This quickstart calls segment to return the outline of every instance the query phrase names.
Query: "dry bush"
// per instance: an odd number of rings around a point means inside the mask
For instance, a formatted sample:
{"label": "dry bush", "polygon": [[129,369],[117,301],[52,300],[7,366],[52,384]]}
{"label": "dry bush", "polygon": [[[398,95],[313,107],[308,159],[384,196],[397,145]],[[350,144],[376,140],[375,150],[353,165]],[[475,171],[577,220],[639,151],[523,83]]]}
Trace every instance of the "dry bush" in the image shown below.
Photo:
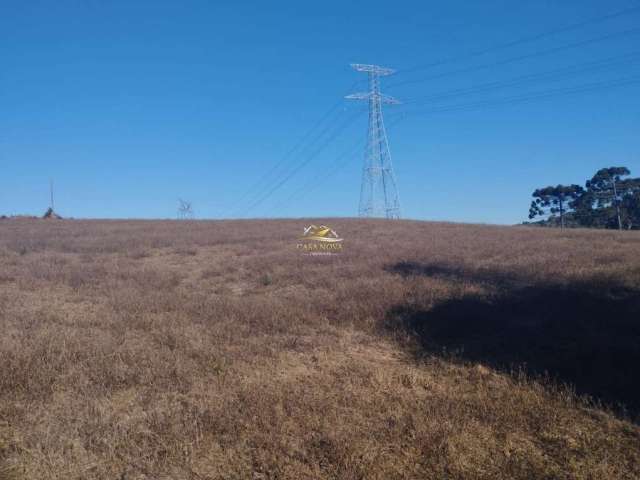
{"label": "dry bush", "polygon": [[634,232],[534,229],[401,221],[396,222],[337,219],[326,221],[345,238],[344,253],[327,257],[301,255],[294,247],[307,220],[190,222],[6,220],[0,227],[0,479],[270,479],[515,478],[630,479],[640,477],[640,393],[635,372],[640,356],[640,237]]}

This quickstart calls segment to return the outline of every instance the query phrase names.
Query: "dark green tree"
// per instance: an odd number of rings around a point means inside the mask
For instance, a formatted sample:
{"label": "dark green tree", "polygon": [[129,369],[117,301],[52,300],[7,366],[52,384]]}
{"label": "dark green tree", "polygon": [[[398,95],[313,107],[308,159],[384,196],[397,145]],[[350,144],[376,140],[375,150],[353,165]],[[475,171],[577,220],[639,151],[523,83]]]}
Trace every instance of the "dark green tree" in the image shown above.
{"label": "dark green tree", "polygon": [[606,225],[609,212],[595,208],[596,205],[594,193],[585,190],[583,194],[574,202],[574,211],[572,215],[577,224],[581,226],[593,228],[604,228]]}
{"label": "dark green tree", "polygon": [[629,229],[636,228],[640,228],[640,178],[629,178],[621,181],[617,187],[620,197],[619,203],[621,215],[621,222],[623,227]]}
{"label": "dark green tree", "polygon": [[586,181],[586,188],[589,198],[592,203],[592,209],[594,204],[598,210],[607,209],[612,209],[614,212],[616,225],[618,229],[622,229],[622,215],[621,211],[622,195],[621,188],[624,181],[622,177],[627,177],[631,172],[625,167],[610,167],[598,170],[591,180]]}
{"label": "dark green tree", "polygon": [[566,214],[574,209],[576,203],[584,193],[584,189],[581,186],[573,184],[574,185],[564,185],[550,186],[535,190],[532,195],[534,199],[531,203],[529,214],[529,220],[539,216],[547,216],[547,223],[552,223],[553,219],[559,217],[561,229],[565,227],[565,220]]}

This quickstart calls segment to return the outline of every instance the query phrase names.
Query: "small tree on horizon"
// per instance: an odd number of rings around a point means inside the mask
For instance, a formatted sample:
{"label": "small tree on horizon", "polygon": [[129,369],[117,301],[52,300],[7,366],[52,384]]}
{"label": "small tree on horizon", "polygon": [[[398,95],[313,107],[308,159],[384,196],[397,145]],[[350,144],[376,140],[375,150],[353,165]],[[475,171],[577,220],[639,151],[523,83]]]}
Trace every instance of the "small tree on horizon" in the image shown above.
{"label": "small tree on horizon", "polygon": [[529,220],[539,216],[547,216],[552,218],[559,215],[561,229],[565,227],[565,216],[568,211],[572,210],[574,204],[585,191],[581,186],[573,184],[574,185],[564,185],[550,186],[534,190],[532,195],[534,199],[531,203],[529,214]]}

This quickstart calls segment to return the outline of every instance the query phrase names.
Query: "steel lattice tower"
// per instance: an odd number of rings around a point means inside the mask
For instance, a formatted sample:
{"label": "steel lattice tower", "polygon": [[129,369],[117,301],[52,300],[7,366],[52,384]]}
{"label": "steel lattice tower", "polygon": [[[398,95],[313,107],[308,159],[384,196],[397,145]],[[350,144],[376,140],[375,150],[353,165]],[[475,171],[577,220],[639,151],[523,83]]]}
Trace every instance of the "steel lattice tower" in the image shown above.
{"label": "steel lattice tower", "polygon": [[381,94],[379,77],[394,74],[394,70],[375,65],[351,64],[352,68],[360,72],[368,72],[369,92],[347,95],[347,99],[369,100],[369,116],[367,140],[362,178],[359,208],[359,217],[375,217],[400,218],[400,202],[386,133],[383,120],[382,104],[400,104],[397,100],[389,96]]}

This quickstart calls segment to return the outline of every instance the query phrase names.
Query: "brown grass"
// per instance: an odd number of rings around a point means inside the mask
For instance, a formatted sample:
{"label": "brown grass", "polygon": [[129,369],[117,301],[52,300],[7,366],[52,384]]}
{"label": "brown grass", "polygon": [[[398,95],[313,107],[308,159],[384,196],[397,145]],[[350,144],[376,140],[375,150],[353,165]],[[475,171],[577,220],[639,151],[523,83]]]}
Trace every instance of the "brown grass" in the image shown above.
{"label": "brown grass", "polygon": [[2,220],[0,231],[0,479],[499,479],[528,478],[615,479],[640,478],[640,399],[637,370],[640,359],[640,237],[637,233],[335,219],[327,222],[345,238],[344,253],[330,257],[302,256],[294,247],[307,220],[190,222]]}

